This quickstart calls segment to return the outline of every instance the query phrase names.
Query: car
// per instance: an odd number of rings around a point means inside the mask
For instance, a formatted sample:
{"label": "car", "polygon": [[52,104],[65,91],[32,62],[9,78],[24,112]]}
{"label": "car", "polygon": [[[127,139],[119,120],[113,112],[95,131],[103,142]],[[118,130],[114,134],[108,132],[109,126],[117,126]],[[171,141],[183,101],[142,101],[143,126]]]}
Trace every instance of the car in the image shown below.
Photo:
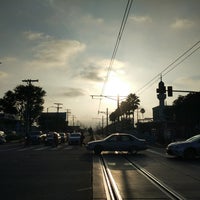
{"label": "car", "polygon": [[44,143],[46,137],[46,133],[45,135],[42,131],[33,131],[31,132],[30,133],[29,138],[29,142],[32,144],[37,144]]}
{"label": "car", "polygon": [[169,155],[181,157],[188,159],[193,159],[197,156],[200,156],[200,134],[194,136],[184,141],[175,142],[169,143],[166,149],[166,153]]}
{"label": "car", "polygon": [[56,146],[61,143],[61,137],[59,133],[55,132],[49,132],[46,137],[45,141],[45,145],[56,145]]}
{"label": "car", "polygon": [[77,132],[72,132],[74,133],[70,133],[68,136],[68,143],[69,145],[74,144],[81,144],[81,133]]}
{"label": "car", "polygon": [[6,143],[6,136],[4,132],[5,131],[0,131],[0,144],[2,144]]}
{"label": "car", "polygon": [[147,145],[146,140],[137,138],[131,134],[125,133],[114,133],[101,140],[91,141],[86,144],[86,149],[92,151],[94,151],[95,154],[101,154],[102,151],[127,151],[130,153],[136,153],[139,151],[145,150],[147,149]]}
{"label": "car", "polygon": [[67,137],[66,133],[62,132],[59,133],[61,137],[61,142],[64,143],[67,141]]}

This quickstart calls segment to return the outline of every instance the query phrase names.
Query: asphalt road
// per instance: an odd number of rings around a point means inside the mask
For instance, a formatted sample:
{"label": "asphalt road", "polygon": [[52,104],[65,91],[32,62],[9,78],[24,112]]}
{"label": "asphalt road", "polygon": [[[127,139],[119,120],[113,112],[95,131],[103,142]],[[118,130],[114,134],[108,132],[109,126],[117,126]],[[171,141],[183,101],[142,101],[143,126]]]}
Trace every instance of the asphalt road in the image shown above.
{"label": "asphalt road", "polygon": [[0,151],[0,199],[5,200],[44,200],[66,200],[77,199],[84,200],[92,199],[92,153],[87,152],[85,148],[78,145],[70,147],[66,144],[61,147],[55,148],[49,147],[45,149],[43,146],[32,146],[29,148],[25,148],[18,146],[1,146]]}
{"label": "asphalt road", "polygon": [[[84,146],[63,144],[58,146],[57,148],[49,146],[39,145],[33,145],[24,148],[22,144],[7,144],[5,145],[0,145],[0,199],[5,200],[70,200],[74,200],[106,199],[102,176],[101,167],[99,161],[99,157],[87,151]],[[164,183],[187,199],[199,199],[200,195],[199,189],[200,185],[199,173],[200,169],[200,159],[190,161],[178,158],[170,158],[166,157],[164,149],[160,148],[151,148],[136,155],[128,155],[132,161],[152,174]],[[116,181],[121,194],[126,199],[144,199],[165,198],[162,194],[153,188],[153,185],[138,174],[127,161],[123,160],[122,156],[111,152],[104,152],[109,167],[113,176]]]}

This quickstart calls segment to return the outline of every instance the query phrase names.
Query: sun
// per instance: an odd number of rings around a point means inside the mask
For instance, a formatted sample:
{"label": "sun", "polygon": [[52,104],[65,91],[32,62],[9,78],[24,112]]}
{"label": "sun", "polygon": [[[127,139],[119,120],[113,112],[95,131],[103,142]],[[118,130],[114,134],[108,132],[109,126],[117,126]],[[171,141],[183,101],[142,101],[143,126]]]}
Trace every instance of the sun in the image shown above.
{"label": "sun", "polygon": [[104,93],[105,95],[114,96],[120,95],[121,96],[127,96],[130,92],[130,86],[127,82],[116,76],[110,76],[105,86]]}

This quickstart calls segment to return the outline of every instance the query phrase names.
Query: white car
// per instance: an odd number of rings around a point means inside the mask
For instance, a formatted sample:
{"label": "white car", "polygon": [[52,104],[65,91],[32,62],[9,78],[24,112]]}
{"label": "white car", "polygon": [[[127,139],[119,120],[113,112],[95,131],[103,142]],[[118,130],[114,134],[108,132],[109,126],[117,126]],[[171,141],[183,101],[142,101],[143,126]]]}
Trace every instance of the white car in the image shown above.
{"label": "white car", "polygon": [[196,156],[200,156],[200,134],[198,135],[196,135],[184,141],[170,143],[167,147],[166,150],[167,154],[170,155],[182,157],[189,159],[192,159],[196,157]]}
{"label": "white car", "polygon": [[68,136],[68,143],[69,145],[74,144],[81,144],[81,133],[77,132],[72,132],[74,133],[70,133]]}
{"label": "white car", "polygon": [[2,131],[0,131],[0,144],[6,143],[6,139],[5,138],[6,136],[4,132]]}
{"label": "white car", "polygon": [[99,140],[88,142],[86,146],[87,150],[93,151],[96,153],[94,154],[99,154],[103,151],[127,151],[134,154],[135,153],[136,153],[139,151],[146,150],[147,148],[147,144],[145,140],[143,139],[136,138],[136,137],[130,134],[124,133],[114,133],[101,140]]}

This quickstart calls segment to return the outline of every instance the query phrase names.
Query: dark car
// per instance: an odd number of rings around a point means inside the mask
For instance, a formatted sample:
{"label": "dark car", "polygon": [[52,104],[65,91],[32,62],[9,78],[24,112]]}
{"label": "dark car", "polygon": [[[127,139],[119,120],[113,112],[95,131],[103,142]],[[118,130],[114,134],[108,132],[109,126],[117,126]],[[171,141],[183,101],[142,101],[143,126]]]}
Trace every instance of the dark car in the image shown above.
{"label": "dark car", "polygon": [[61,137],[61,142],[64,143],[67,141],[67,137],[66,133],[62,132],[60,133],[59,133]]}
{"label": "dark car", "polygon": [[95,152],[95,154],[99,154],[103,151],[127,151],[131,153],[136,153],[139,151],[147,149],[147,145],[145,140],[136,138],[136,137],[130,134],[124,133],[114,133],[105,138],[101,140],[92,141],[87,143],[86,147],[87,149]]}
{"label": "dark car", "polygon": [[181,157],[188,159],[192,159],[196,157],[196,156],[200,156],[200,134],[198,134],[184,141],[174,142],[169,144],[166,149],[167,154],[170,155]]}
{"label": "dark car", "polygon": [[55,132],[49,132],[46,137],[45,141],[45,145],[56,145],[56,146],[61,143],[61,137],[59,133]]}
{"label": "dark car", "polygon": [[46,137],[46,133],[45,135],[42,131],[33,131],[31,132],[30,133],[29,138],[29,142],[32,144],[37,144],[44,143]]}

